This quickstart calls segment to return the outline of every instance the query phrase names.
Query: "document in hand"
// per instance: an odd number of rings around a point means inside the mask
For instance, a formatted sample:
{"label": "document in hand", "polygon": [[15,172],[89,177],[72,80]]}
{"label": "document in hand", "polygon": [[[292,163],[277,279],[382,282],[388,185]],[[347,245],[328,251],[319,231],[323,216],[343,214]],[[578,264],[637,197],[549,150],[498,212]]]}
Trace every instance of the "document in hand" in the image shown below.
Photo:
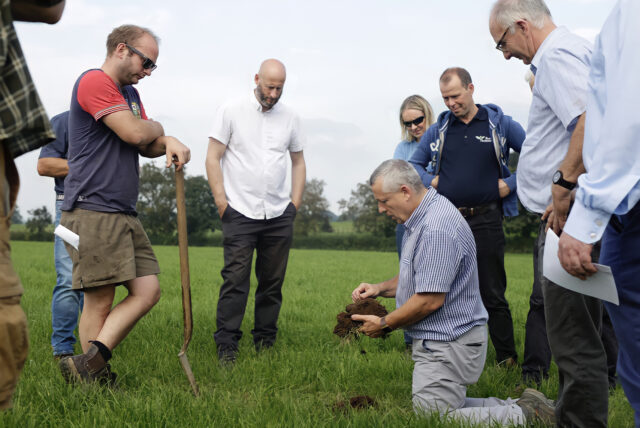
{"label": "document in hand", "polygon": [[569,274],[562,266],[558,257],[558,244],[559,238],[550,228],[546,236],[543,261],[543,275],[551,281],[567,289],[583,294],[605,300],[619,306],[618,294],[610,267],[598,264],[594,264],[598,270],[596,274],[589,276],[586,280],[582,280]]}

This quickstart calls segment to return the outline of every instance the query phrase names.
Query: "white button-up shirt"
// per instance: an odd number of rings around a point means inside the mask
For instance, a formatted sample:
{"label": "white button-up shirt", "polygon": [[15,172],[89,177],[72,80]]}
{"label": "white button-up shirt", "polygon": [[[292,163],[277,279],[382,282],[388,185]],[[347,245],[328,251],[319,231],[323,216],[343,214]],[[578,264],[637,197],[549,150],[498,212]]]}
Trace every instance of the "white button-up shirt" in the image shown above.
{"label": "white button-up shirt", "polygon": [[532,102],[530,108],[526,138],[522,146],[518,164],[517,185],[517,193],[521,202],[529,210],[541,214],[552,201],[551,188],[553,175],[566,155],[572,133],[578,118],[586,110],[588,78],[592,49],[591,43],[562,27],[558,27],[548,35],[538,49],[532,61],[532,70],[535,74]]}
{"label": "white button-up shirt", "polygon": [[299,152],[303,150],[303,144],[298,116],[280,102],[264,113],[253,92],[247,97],[222,105],[217,113],[209,136],[227,146],[221,161],[225,192],[229,205],[245,216],[254,219],[270,219],[282,215],[291,200],[290,191],[285,188],[287,173],[287,152]]}

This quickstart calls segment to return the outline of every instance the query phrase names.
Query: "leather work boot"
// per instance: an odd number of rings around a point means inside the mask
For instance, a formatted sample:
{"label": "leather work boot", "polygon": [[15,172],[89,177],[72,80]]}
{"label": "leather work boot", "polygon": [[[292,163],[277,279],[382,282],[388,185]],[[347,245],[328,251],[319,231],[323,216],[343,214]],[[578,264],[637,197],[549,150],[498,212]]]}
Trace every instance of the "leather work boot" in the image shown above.
{"label": "leather work boot", "polygon": [[90,383],[96,381],[111,380],[115,381],[115,377],[110,368],[100,353],[98,347],[93,343],[88,351],[84,354],[67,357],[62,358],[59,362],[59,367],[64,378],[69,383],[77,383],[75,382]]}
{"label": "leather work boot", "polygon": [[555,405],[553,401],[549,399],[541,392],[531,388],[527,388],[516,403],[522,410],[528,424],[541,423],[547,426],[555,425]]}

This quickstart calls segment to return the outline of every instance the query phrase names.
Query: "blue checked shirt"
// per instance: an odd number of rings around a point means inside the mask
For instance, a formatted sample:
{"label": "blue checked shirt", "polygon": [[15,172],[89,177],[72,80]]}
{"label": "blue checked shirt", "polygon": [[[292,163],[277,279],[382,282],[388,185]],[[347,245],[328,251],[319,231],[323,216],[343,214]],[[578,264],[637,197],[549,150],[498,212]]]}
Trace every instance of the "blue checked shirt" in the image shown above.
{"label": "blue checked shirt", "polygon": [[564,229],[569,234],[587,244],[600,240],[612,214],[624,215],[636,205],[640,197],[640,120],[636,108],[640,95],[640,86],[638,82],[640,34],[637,27],[640,20],[640,5],[638,1],[622,0],[617,3],[604,25],[597,39],[592,59],[583,150],[583,159],[587,173],[579,177],[579,187],[573,207]]}
{"label": "blue checked shirt", "polygon": [[478,325],[484,325],[487,321],[488,315],[482,303],[479,288],[475,242],[467,222],[453,205],[431,187],[420,204],[404,224],[406,230],[403,237],[398,286],[396,293],[396,306],[400,307],[414,294],[423,292],[446,293],[444,305],[420,321],[405,328],[407,332],[412,338],[439,341],[453,341]]}
{"label": "blue checked shirt", "polygon": [[538,49],[531,63],[531,69],[535,75],[532,103],[530,107],[526,137],[521,149],[518,165],[517,184],[517,194],[523,205],[530,211],[541,214],[552,201],[551,193],[552,177],[567,153],[571,136],[578,118],[586,110],[588,76],[592,51],[591,43],[562,27],[558,27],[548,35]]}

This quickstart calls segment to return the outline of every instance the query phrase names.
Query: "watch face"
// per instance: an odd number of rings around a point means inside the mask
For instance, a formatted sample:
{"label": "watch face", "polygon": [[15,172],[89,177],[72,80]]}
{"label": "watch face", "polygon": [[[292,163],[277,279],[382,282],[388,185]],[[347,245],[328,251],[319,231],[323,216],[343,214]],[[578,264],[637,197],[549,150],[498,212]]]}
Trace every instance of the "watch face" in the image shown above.
{"label": "watch face", "polygon": [[561,179],[562,175],[561,170],[560,172],[559,170],[555,172],[552,179],[553,183],[556,183]]}

